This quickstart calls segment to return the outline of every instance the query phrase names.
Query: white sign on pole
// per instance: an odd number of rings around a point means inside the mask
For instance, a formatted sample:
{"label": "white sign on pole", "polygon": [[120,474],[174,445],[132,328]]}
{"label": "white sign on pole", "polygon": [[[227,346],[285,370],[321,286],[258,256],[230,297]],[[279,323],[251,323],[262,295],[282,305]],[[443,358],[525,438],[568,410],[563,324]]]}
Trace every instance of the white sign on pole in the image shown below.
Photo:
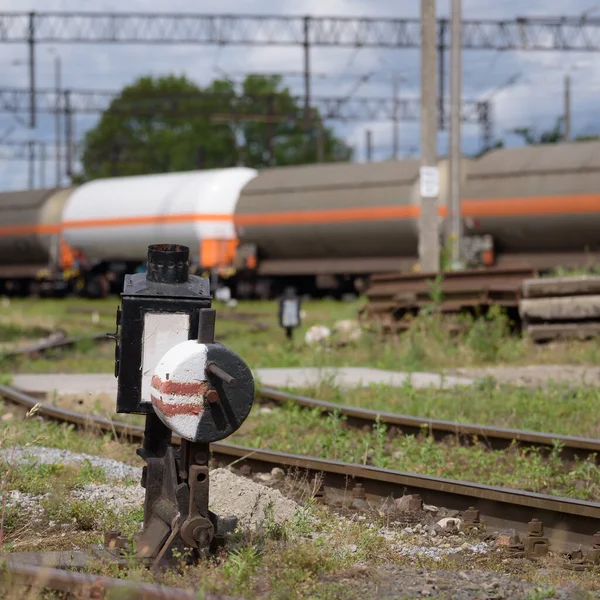
{"label": "white sign on pole", "polygon": [[439,195],[439,171],[438,167],[426,166],[422,166],[420,169],[420,193],[421,197],[430,198],[437,198]]}

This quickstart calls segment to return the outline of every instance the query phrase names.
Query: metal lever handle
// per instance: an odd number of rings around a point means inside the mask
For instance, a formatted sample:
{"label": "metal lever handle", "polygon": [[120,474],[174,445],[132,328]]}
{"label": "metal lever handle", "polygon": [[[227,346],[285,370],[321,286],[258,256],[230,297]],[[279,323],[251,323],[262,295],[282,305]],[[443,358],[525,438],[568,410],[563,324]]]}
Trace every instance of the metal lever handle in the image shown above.
{"label": "metal lever handle", "polygon": [[215,376],[223,381],[232,387],[236,387],[237,383],[236,379],[224,371],[215,364],[213,363],[208,363],[206,369]]}

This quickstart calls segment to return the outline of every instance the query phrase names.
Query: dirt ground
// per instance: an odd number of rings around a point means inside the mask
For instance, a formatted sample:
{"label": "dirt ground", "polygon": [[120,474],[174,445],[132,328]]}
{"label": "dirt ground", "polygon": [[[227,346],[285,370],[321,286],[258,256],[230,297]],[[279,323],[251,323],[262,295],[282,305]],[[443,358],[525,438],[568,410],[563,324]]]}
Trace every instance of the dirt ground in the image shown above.
{"label": "dirt ground", "polygon": [[492,377],[500,383],[507,383],[525,386],[543,387],[552,383],[569,383],[575,385],[581,385],[600,386],[600,367],[565,365],[535,365],[519,367],[511,365],[492,367],[455,369],[444,372],[448,374],[474,378]]}
{"label": "dirt ground", "polygon": [[[491,377],[500,383],[506,383],[523,386],[542,387],[558,383],[567,383],[576,386],[584,385],[600,387],[600,367],[565,365],[533,365],[520,367],[511,365],[479,368],[464,368],[444,371],[449,375],[479,379],[485,377]],[[96,412],[106,416],[114,414],[115,399],[113,394],[100,392],[96,394],[66,394],[49,398],[54,403],[63,408],[84,412]]]}

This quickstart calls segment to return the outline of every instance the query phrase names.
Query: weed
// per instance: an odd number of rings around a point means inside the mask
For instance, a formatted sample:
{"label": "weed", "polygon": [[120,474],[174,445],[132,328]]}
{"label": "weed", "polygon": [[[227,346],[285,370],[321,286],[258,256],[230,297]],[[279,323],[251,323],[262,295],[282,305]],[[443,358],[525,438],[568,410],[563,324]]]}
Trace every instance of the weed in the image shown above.
{"label": "weed", "polygon": [[374,432],[374,458],[378,465],[385,468],[389,463],[389,458],[386,451],[387,440],[387,426],[383,423],[382,423],[378,414],[375,424],[373,428]]}
{"label": "weed", "polygon": [[225,576],[232,581],[236,593],[245,593],[250,579],[257,570],[260,564],[260,555],[254,547],[249,546],[232,551],[225,562],[224,569]]}
{"label": "weed", "polygon": [[427,280],[426,282],[429,288],[429,292],[428,295],[431,301],[430,304],[425,305],[424,309],[421,313],[426,314],[430,314],[437,311],[443,302],[443,281],[444,277],[442,273],[436,275],[435,279],[431,281]]}
{"label": "weed", "polygon": [[[545,388],[523,387],[497,383],[492,377],[485,377],[470,386],[459,386],[451,389],[417,388],[408,380],[399,387],[375,384],[368,387],[346,390],[335,386],[331,387],[319,386],[319,399],[351,406],[358,406],[370,409],[466,423],[477,423],[498,426],[596,438],[600,436],[600,421],[594,417],[600,398],[600,387],[549,382]],[[311,397],[316,396],[316,388],[290,388],[290,392]]]}
{"label": "weed", "polygon": [[498,486],[529,490],[540,493],[565,495],[583,499],[600,499],[600,470],[592,459],[569,464],[562,461],[560,444],[547,456],[538,448],[521,448],[515,445],[507,450],[490,451],[483,440],[473,439],[473,446],[462,446],[458,439],[450,438],[442,443],[435,440],[424,426],[419,436],[389,436],[385,426],[378,420],[370,430],[357,430],[346,427],[344,418],[336,412],[323,418],[316,410],[306,411],[300,416],[301,409],[295,404],[275,408],[267,415],[252,415],[233,437],[236,442],[253,447],[260,447],[265,439],[269,439],[269,448],[279,451],[310,455],[353,463],[360,462],[382,467],[453,479],[463,479]]}
{"label": "weed", "polygon": [[[2,505],[0,513],[0,548],[3,544],[5,535],[5,524],[4,526],[7,504],[8,490],[15,466],[15,452],[17,444],[15,439],[11,448],[11,452],[8,467],[5,471],[5,476],[0,482],[0,489],[2,493]],[[25,421],[30,419],[39,411],[39,404],[35,404],[25,415]],[[9,431],[8,429],[0,439],[0,448],[2,448],[8,436]]]}
{"label": "weed", "polygon": [[543,600],[556,597],[556,591],[554,588],[546,589],[536,588],[530,591],[526,596],[526,600]]}
{"label": "weed", "polygon": [[287,537],[287,531],[285,525],[282,523],[276,523],[275,516],[274,504],[271,500],[265,508],[262,523],[261,521],[259,531],[262,531],[266,537],[275,540],[285,540]]}

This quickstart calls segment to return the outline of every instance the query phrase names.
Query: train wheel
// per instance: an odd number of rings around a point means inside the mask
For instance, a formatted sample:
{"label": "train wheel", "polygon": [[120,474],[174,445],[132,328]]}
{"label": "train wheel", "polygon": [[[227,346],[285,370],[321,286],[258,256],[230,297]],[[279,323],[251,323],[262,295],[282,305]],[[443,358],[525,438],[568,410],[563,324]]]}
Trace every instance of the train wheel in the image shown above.
{"label": "train wheel", "polygon": [[110,291],[110,285],[106,277],[102,275],[96,275],[90,278],[86,283],[85,290],[85,294],[88,298],[97,299],[106,298]]}

